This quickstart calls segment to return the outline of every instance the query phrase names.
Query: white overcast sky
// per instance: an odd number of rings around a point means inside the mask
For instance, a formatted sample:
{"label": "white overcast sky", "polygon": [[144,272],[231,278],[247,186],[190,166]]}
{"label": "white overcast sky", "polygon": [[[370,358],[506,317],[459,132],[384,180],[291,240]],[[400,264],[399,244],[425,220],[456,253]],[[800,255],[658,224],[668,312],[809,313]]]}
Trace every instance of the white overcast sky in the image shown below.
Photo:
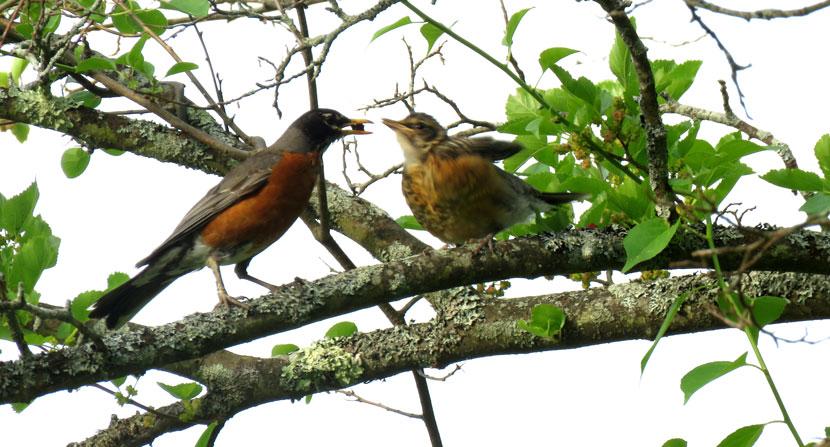
{"label": "white overcast sky", "polygon": [[[667,338],[659,348],[641,379],[638,366],[649,342],[633,341],[566,351],[496,357],[465,362],[461,371],[447,381],[429,383],[445,445],[607,445],[654,446],[674,437],[686,438],[692,446],[713,446],[737,427],[781,419],[759,372],[747,367],[705,388],[684,405],[678,382],[685,372],[704,362],[735,359],[750,348],[742,334],[733,330]],[[24,146],[7,133],[0,134],[0,192],[11,197],[37,179],[41,194],[38,210],[62,240],[58,265],[44,274],[37,288],[46,302],[61,304],[83,290],[104,288],[107,275],[116,270],[134,274],[133,264],[160,243],[194,202],[219,179],[215,176],[127,154],[117,158],[96,151],[87,172],[77,179],[65,179],[58,166],[62,151],[75,145],[70,138],[35,129]],[[820,136],[830,131],[826,116],[828,63],[825,57],[809,50],[825,47],[830,33],[827,11],[805,18],[764,22],[705,16],[741,64],[753,64],[739,75],[754,124],[790,145],[803,169],[817,170],[811,147]],[[310,404],[277,402],[244,412],[227,423],[218,445],[306,445],[422,446],[428,443],[422,423],[331,394],[316,395]],[[426,49],[415,26],[396,31],[368,44],[373,32],[408,13],[398,5],[371,22],[352,28],[336,42],[319,82],[321,103],[351,116],[402,118],[404,107],[364,113],[357,109],[408,83],[408,60],[400,38],[405,35],[418,55]],[[583,51],[562,63],[573,73],[598,81],[612,76],[606,65],[614,30],[594,3],[506,1],[510,12],[534,5],[516,35],[516,56],[531,81],[538,78],[537,54],[547,47],[569,47]],[[43,396],[18,416],[7,406],[0,407],[0,427],[7,445],[61,445],[86,438],[107,425],[112,413],[124,417],[136,413],[135,407],[118,407],[110,396],[92,388]],[[672,45],[702,36],[680,0],[660,0],[637,11],[639,33],[649,38],[650,58],[703,59],[696,85],[683,97],[685,103],[718,111],[722,105],[716,81],[730,77],[723,56],[708,37],[679,48]],[[828,344],[774,344],[766,338],[761,347],[805,442],[822,435],[826,424]],[[240,20],[229,24],[203,25],[214,60],[225,81],[226,98],[246,91],[272,74],[268,66],[257,64],[257,55],[279,62],[291,37],[284,30]],[[428,81],[455,99],[469,117],[503,121],[506,96],[515,89],[504,75],[453,41],[444,45],[445,65],[432,61],[422,71]],[[278,285],[299,276],[312,280],[328,274],[335,263],[300,222],[272,247],[253,261],[251,273]],[[421,0],[415,3],[500,58],[503,18],[497,1],[440,1],[436,8]],[[178,280],[142,311],[134,321],[154,325],[177,320],[189,313],[209,311],[215,304],[213,279],[206,269]],[[231,108],[243,130],[272,142],[307,105],[303,81],[282,89],[283,120],[278,120],[268,93]],[[799,222],[800,198],[750,178],[728,200],[758,207],[747,219],[785,225]],[[275,343],[307,344],[319,338],[334,321],[355,320],[362,332],[387,325],[378,310],[367,310],[232,348],[236,352],[266,357]],[[411,378],[405,374],[387,380],[353,387],[362,396],[409,412],[420,411]],[[359,140],[363,163],[379,172],[402,159],[391,132],[376,123],[375,134]],[[139,379],[139,402],[159,407],[173,401],[154,382],[179,383],[184,379],[152,372]],[[409,213],[399,191],[397,176],[364,194],[395,216]],[[514,296],[575,288],[577,284],[561,279],[552,282],[515,280]],[[775,326],[782,337],[820,339],[830,336],[830,324]],[[193,445],[203,426],[159,438],[156,447]],[[782,424],[769,426],[757,446],[793,445]],[[189,60],[202,64],[198,44],[189,32],[171,42]],[[326,155],[327,178],[342,183],[340,146],[335,144]],[[258,286],[238,281],[228,268],[226,278],[230,293],[256,297],[264,292]],[[312,33],[322,32],[335,23],[318,5],[309,11]],[[420,98],[419,109],[449,122],[453,112],[439,102]],[[758,173],[782,166],[774,154],[759,154],[749,160]],[[349,254],[359,265],[374,262],[361,248],[340,238]],[[173,63],[149,42],[158,71],[162,73]],[[735,8],[781,7],[778,2],[733,2]],[[351,13],[373,2],[353,0],[340,2]],[[14,345],[3,342],[0,361],[16,357]],[[708,125],[705,135],[714,141],[728,129]],[[548,72],[538,84],[546,89],[558,85]],[[730,83],[733,109],[742,113]],[[187,95],[199,101],[194,88]]]}

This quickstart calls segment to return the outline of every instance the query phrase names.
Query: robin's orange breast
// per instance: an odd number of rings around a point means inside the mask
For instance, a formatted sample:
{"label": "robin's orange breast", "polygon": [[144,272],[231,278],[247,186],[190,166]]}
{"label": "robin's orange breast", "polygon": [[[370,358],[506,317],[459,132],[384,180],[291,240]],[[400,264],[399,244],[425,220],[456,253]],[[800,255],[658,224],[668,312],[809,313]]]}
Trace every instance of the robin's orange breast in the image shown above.
{"label": "robin's orange breast", "polygon": [[201,233],[202,241],[215,250],[233,252],[236,248],[253,244],[254,255],[283,235],[300,214],[307,203],[314,186],[319,167],[319,153],[286,152],[273,167],[266,185],[257,192],[241,200],[221,213],[205,226]]}
{"label": "robin's orange breast", "polygon": [[417,220],[431,233],[443,241],[453,243],[462,243],[472,239],[481,238],[501,230],[509,219],[506,215],[510,210],[511,191],[500,178],[495,168],[489,161],[474,155],[468,155],[451,158],[430,155],[420,164],[406,166],[402,185],[405,198]]}

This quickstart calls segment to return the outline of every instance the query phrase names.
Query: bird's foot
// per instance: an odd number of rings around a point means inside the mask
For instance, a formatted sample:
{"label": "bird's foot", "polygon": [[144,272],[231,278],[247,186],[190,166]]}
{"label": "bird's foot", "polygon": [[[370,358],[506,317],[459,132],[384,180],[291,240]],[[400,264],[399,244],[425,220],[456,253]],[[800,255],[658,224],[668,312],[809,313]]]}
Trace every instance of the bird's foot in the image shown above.
{"label": "bird's foot", "polygon": [[219,304],[216,306],[237,307],[246,310],[250,310],[250,306],[247,304],[239,300],[241,299],[248,299],[245,297],[241,297],[237,298],[233,297],[226,293],[219,293]]}
{"label": "bird's foot", "polygon": [[470,243],[477,242],[475,246],[472,251],[473,255],[478,255],[486,245],[491,255],[496,253],[494,242],[494,238],[495,234],[490,234],[481,239],[474,239],[468,242]]}

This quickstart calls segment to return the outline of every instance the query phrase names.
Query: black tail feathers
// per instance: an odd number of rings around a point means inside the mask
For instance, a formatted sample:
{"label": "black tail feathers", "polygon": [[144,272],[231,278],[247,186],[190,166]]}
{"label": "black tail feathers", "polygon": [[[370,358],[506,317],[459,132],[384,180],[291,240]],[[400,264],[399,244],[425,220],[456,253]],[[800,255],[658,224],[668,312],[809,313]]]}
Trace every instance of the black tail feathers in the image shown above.
{"label": "black tail feathers", "polygon": [[561,192],[553,193],[539,192],[539,198],[543,201],[551,205],[556,205],[568,203],[572,201],[581,200],[587,199],[590,195],[581,193],[577,193]]}
{"label": "black tail feathers", "polygon": [[106,317],[106,326],[111,329],[119,327],[128,321],[153,298],[171,283],[175,279],[159,275],[155,272],[150,272],[146,269],[106,294],[97,301],[89,315],[92,318],[101,318]]}

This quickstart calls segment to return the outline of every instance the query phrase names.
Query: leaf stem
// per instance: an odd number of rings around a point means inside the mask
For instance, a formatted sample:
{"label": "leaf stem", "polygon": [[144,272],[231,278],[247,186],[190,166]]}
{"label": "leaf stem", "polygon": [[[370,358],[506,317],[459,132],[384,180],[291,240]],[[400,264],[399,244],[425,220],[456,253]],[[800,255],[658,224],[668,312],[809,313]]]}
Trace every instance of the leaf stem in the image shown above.
{"label": "leaf stem", "polygon": [[[757,343],[757,339],[751,330],[751,327],[747,326],[742,329],[747,337],[759,365],[757,367],[763,374],[778,406],[781,412],[783,418],[782,422],[786,424],[799,447],[805,447],[791,419],[769,370],[766,365]],[[709,248],[712,252],[712,260],[721,292],[726,296],[731,296],[729,288],[724,279],[717,254],[713,236],[713,228],[711,217],[707,215],[706,220],[706,237]],[[742,309],[742,305],[734,300],[729,299],[739,313]]]}

